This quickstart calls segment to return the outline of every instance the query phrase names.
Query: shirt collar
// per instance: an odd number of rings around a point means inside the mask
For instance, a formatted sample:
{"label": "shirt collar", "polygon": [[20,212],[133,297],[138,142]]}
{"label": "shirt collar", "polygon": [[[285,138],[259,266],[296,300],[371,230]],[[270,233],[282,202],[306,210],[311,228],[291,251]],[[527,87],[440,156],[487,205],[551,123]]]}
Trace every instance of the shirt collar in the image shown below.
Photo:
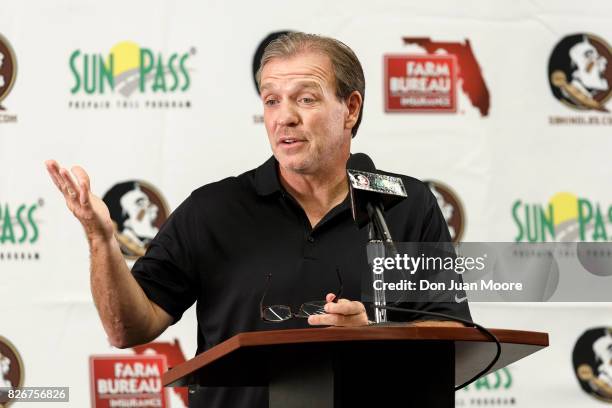
{"label": "shirt collar", "polygon": [[281,192],[282,188],[278,177],[277,166],[277,161],[273,155],[269,159],[256,169],[255,176],[255,186],[257,193],[261,196],[265,196],[270,195],[276,192]]}
{"label": "shirt collar", "polygon": [[[277,161],[273,155],[270,158],[256,169],[255,176],[255,188],[258,195],[263,196],[271,195],[277,192],[283,192],[284,190],[279,181],[278,168]],[[332,209],[331,213],[335,214],[335,213],[344,211],[350,209],[350,192],[345,199],[336,208]]]}

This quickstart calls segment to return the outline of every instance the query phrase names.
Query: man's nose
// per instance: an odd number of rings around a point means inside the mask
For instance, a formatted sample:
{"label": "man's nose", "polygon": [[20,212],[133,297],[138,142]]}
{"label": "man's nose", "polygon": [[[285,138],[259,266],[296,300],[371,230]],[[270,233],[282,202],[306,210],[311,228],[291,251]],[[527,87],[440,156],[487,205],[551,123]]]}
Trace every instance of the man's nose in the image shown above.
{"label": "man's nose", "polygon": [[294,105],[288,102],[286,102],[281,104],[279,112],[278,120],[277,121],[279,126],[295,126],[299,121],[299,116]]}

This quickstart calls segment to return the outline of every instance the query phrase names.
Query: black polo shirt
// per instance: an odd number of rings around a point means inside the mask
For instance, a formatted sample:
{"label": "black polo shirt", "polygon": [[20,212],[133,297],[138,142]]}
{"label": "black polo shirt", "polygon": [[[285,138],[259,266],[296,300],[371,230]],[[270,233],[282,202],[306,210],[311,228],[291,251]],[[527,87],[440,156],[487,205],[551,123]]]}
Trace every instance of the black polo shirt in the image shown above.
{"label": "black polo shirt", "polygon": [[[306,319],[294,319],[281,323],[261,322],[259,304],[266,282],[267,273],[272,273],[270,288],[265,303],[290,305],[296,311],[303,302],[314,300],[323,300],[326,294],[338,290],[336,267],[340,269],[344,285],[344,297],[353,300],[361,299],[361,276],[369,276],[365,249],[367,238],[366,228],[359,230],[352,220],[349,197],[334,208],[313,228],[301,206],[282,187],[279,181],[276,161],[273,156],[262,165],[237,177],[231,177],[196,189],[172,214],[151,243],[145,255],[136,262],[132,269],[133,274],[149,298],[178,321],[185,310],[197,300],[198,340],[198,354],[240,332],[308,327]],[[411,177],[396,175],[403,179],[409,197],[387,212],[386,218],[395,241],[448,242],[450,238],[446,224],[435,199],[425,184]],[[267,407],[267,388],[245,387],[240,389],[206,388],[201,392],[207,407]],[[408,304],[414,307],[470,318],[466,304]],[[389,319],[399,321],[409,320],[417,317],[389,313]]]}

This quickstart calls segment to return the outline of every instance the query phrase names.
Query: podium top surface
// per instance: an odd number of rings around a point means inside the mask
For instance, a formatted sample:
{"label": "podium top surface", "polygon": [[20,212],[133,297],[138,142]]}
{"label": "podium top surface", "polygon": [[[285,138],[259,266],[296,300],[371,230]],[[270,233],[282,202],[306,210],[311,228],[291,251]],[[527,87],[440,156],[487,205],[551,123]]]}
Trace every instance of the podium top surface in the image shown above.
{"label": "podium top surface", "polygon": [[[404,325],[393,326],[335,327],[247,332],[236,335],[163,374],[162,381],[165,386],[180,386],[194,382],[194,375],[199,375],[201,384],[206,384],[206,380],[202,380],[202,373],[208,373],[210,377],[219,377],[215,374],[223,371],[224,361],[229,361],[237,355],[247,363],[258,364],[256,356],[263,350],[271,350],[289,347],[324,347],[346,342],[427,341],[446,341],[455,343],[455,384],[465,382],[483,368],[495,355],[495,342],[475,328],[459,327],[429,327]],[[548,346],[548,333],[500,329],[490,329],[502,345],[502,353],[496,365],[492,368],[491,372],[508,365]]]}

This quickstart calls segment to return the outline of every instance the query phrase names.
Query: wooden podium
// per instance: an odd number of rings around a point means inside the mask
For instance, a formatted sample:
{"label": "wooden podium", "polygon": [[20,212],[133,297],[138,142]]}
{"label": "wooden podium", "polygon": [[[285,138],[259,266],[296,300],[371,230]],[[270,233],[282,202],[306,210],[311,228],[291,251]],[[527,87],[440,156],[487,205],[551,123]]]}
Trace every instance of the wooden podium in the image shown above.
{"label": "wooden podium", "polygon": [[[269,386],[269,407],[274,408],[314,407],[318,408],[371,406],[376,407],[454,408],[454,386],[465,382],[485,367],[495,355],[495,343],[475,328],[399,326],[367,326],[355,328],[336,327],[250,332],[238,334],[165,373],[162,379],[164,386],[202,385],[207,386]],[[502,354],[491,372],[500,369],[549,345],[547,333],[497,329],[491,329],[502,344]]]}

